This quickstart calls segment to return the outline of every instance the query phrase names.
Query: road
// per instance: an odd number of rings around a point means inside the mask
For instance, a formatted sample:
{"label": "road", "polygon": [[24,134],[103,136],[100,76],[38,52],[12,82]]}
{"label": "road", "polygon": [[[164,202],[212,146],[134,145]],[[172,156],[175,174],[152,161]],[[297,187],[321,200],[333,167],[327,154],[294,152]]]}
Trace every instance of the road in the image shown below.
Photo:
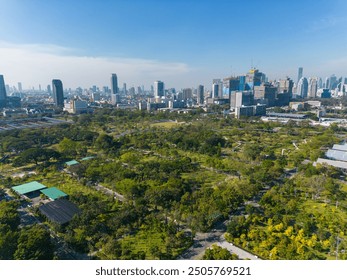
{"label": "road", "polygon": [[261,260],[258,257],[236,246],[226,241],[224,235],[222,235],[219,242],[215,243],[220,247],[228,249],[230,252],[234,253],[239,256],[240,259]]}
{"label": "road", "polygon": [[112,196],[120,201],[124,201],[126,200],[124,196],[119,193],[112,190],[103,186],[100,184],[99,184],[94,187],[96,190],[101,191],[106,194]]}
{"label": "road", "polygon": [[225,232],[225,224],[219,225],[216,229],[211,232],[205,233],[197,233],[194,239],[194,244],[177,259],[182,260],[198,260],[202,258],[206,249],[210,247],[214,244],[227,249],[232,253],[235,253],[241,259],[259,260],[258,257],[240,248],[226,241],[224,236]]}

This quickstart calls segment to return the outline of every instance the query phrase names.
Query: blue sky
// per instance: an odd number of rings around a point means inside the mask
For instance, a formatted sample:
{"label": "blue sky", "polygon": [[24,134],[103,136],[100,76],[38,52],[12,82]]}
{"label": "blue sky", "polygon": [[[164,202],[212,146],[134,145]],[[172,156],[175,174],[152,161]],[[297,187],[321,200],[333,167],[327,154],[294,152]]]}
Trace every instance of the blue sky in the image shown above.
{"label": "blue sky", "polygon": [[272,79],[282,78],[289,76],[296,80],[298,66],[304,66],[304,76],[319,76],[324,77],[333,74],[340,76],[347,76],[347,14],[347,0],[300,0],[264,1],[250,0],[215,0],[211,1],[197,0],[141,0],[93,0],[0,0],[0,73],[4,74],[6,83],[15,85],[20,80],[25,87],[50,84],[52,78],[61,78],[65,87],[89,87],[95,84],[99,86],[108,85],[110,73],[117,73],[121,83],[125,82],[130,86],[145,85],[146,89],[156,80],[163,80],[167,87],[195,87],[201,83],[209,87],[213,78],[222,78],[232,74],[238,75],[246,73],[252,65],[257,67]]}

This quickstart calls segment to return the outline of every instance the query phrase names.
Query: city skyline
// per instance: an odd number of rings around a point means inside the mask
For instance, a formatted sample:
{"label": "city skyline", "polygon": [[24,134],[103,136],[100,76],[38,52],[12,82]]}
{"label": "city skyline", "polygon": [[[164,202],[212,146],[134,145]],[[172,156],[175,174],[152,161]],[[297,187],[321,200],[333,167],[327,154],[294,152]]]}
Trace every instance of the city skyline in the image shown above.
{"label": "city skyline", "polygon": [[[193,87],[203,83],[207,88],[212,85],[212,80],[232,75],[241,75],[248,72],[251,67],[256,67],[268,75],[269,79],[279,79],[288,76],[296,80],[298,67],[304,67],[304,77],[328,77],[333,74],[340,76],[346,76],[347,51],[343,48],[347,38],[344,28],[346,21],[343,12],[347,6],[345,1],[283,1],[248,1],[247,5],[242,1],[100,1],[48,1],[16,1],[2,1],[0,40],[0,71],[6,78],[6,84],[15,85],[20,81],[25,89],[41,84],[45,87],[54,76],[62,80],[66,88],[84,87],[109,85],[109,75],[117,72],[119,82],[130,86],[144,85],[147,89],[157,80],[162,80],[167,88],[174,87],[178,88]],[[25,16],[30,14],[30,20]]]}

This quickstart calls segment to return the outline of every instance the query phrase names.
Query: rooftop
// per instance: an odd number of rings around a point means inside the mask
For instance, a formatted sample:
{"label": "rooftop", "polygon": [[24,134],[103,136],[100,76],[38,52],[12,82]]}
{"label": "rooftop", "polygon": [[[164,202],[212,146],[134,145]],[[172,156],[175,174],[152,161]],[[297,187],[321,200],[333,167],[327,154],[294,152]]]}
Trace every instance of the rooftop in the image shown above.
{"label": "rooftop", "polygon": [[80,209],[73,203],[65,199],[58,199],[60,200],[53,201],[43,205],[39,207],[39,211],[49,219],[50,221],[55,222],[61,225],[66,223],[70,221],[73,217],[73,216],[78,214],[80,213]]}
{"label": "rooftop", "polygon": [[65,197],[68,195],[55,187],[50,187],[52,188],[49,188],[41,190],[42,193],[48,197],[53,200],[55,200],[61,197]]}
{"label": "rooftop", "polygon": [[80,163],[79,162],[75,160],[72,160],[64,163],[69,166],[75,165]]}
{"label": "rooftop", "polygon": [[17,186],[12,187],[13,190],[18,193],[22,195],[32,192],[40,190],[47,188],[46,186],[36,181],[32,181],[32,182],[27,183]]}

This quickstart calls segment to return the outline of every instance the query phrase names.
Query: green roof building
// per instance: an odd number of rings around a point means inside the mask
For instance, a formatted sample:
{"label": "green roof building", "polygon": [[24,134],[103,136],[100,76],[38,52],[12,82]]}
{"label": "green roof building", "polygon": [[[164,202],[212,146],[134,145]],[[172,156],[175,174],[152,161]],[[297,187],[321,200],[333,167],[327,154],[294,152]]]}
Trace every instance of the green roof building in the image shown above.
{"label": "green roof building", "polygon": [[52,188],[49,188],[41,190],[41,194],[42,193],[48,197],[49,199],[54,200],[55,200],[62,197],[67,197],[68,195],[55,187],[50,187]]}
{"label": "green roof building", "polygon": [[72,161],[65,162],[66,165],[71,166],[78,164],[79,164],[79,162],[75,160],[70,160]]}
{"label": "green roof building", "polygon": [[83,161],[89,160],[95,158],[94,156],[87,156],[89,157],[85,157],[80,160]]}
{"label": "green roof building", "polygon": [[34,181],[32,182],[27,183],[17,186],[11,188],[16,192],[21,195],[23,195],[40,190],[48,188],[46,186],[36,181]]}

